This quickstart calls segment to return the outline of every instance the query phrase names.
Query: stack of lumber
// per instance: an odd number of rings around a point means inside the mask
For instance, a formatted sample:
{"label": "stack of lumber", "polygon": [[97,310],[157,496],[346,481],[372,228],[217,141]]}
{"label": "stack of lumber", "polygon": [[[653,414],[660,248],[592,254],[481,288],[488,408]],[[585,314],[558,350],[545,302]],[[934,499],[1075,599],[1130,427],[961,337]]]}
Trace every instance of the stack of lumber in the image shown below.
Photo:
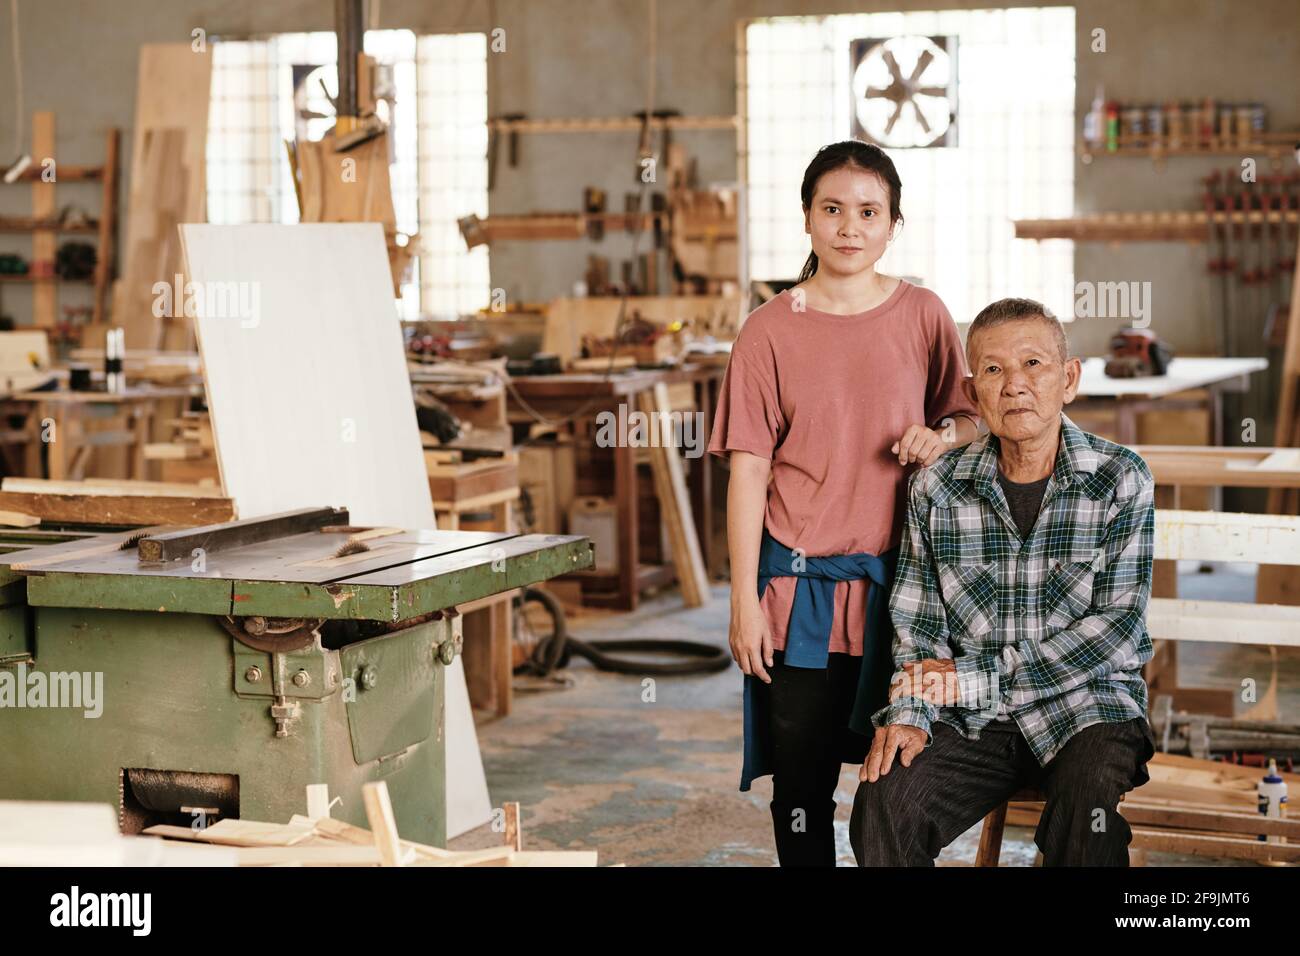
{"label": "stack of lumber", "polygon": [[367,783],[362,789],[370,830],[326,816],[314,817],[296,815],[285,825],[235,819],[219,821],[204,829],[162,825],[146,828],[143,834],[169,841],[183,841],[197,848],[234,848],[238,866],[394,866],[471,867],[479,866],[534,867],[596,866],[596,851],[523,851],[518,821],[518,804],[507,805],[506,842],[501,846],[469,851],[451,851],[399,838],[385,782]]}
{"label": "stack of lumber", "polygon": [[[1300,862],[1300,819],[1267,819],[1258,813],[1256,787],[1264,773],[1263,769],[1159,753],[1146,766],[1151,781],[1126,795],[1118,808],[1133,829],[1133,848],[1208,857],[1263,862]],[[1036,828],[1042,808],[1041,803],[1011,802],[1006,823]],[[1281,773],[1293,794],[1300,785],[1300,774]],[[1285,843],[1262,842],[1258,836],[1281,837]]]}
{"label": "stack of lumber", "polygon": [[167,424],[175,432],[172,441],[145,444],[144,459],[159,462],[161,481],[169,483],[191,484],[220,490],[221,483],[210,417],[206,412],[186,411],[180,418],[169,420]]}

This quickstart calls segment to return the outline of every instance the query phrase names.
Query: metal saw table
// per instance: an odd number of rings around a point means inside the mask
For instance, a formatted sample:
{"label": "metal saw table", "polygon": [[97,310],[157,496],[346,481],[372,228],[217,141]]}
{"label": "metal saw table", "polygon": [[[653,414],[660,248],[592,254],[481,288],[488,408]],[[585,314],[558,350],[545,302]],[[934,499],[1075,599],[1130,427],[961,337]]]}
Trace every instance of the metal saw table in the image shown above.
{"label": "metal saw table", "polygon": [[[155,823],[191,824],[230,817],[282,822],[305,809],[305,785],[324,782],[343,801],[335,816],[365,826],[361,785],[382,778],[389,786],[399,830],[411,840],[445,844],[444,668],[452,663],[462,641],[458,605],[593,565],[590,540],[569,536],[351,527],[346,509],[322,508],[195,528],[157,527],[129,532],[77,535],[25,530],[0,531],[0,636],[0,799],[108,802],[118,807],[123,831],[131,834]],[[99,681],[103,699],[86,706]]]}

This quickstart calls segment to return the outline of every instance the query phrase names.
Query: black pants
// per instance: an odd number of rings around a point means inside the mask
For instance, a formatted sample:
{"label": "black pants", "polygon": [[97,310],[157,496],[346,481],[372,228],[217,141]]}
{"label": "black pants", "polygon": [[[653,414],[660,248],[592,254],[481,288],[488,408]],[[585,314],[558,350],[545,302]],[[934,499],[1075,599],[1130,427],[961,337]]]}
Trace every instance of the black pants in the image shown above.
{"label": "black pants", "polygon": [[1019,730],[985,730],[978,741],[969,741],[948,725],[936,722],[932,727],[932,743],[905,768],[895,761],[889,773],[874,783],[859,783],[850,826],[850,840],[859,866],[932,866],[939,851],[1024,786],[1042,789],[1047,801],[1034,837],[1045,865],[1127,866],[1131,829],[1116,808],[1124,793],[1148,781],[1145,764],[1154,753],[1154,741],[1147,719],[1139,718],[1125,722],[1093,724],[1076,733],[1045,767],[1040,767]]}
{"label": "black pants", "polygon": [[835,794],[843,762],[862,763],[871,739],[853,732],[847,726],[856,693],[861,658],[839,653],[829,654],[827,669],[798,668],[784,665],[782,651],[775,651],[775,666],[768,669],[773,682],[769,686],[773,767],[773,799],[770,805],[780,866],[835,866],[836,857],[833,822],[836,807]]}

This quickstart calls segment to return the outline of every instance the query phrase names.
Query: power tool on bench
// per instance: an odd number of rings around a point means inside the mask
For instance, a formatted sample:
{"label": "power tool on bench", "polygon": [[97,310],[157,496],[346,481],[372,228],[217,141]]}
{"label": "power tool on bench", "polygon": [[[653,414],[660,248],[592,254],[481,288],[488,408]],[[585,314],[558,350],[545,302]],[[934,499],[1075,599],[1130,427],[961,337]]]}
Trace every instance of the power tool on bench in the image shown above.
{"label": "power tool on bench", "polygon": [[1110,340],[1110,352],[1105,365],[1105,374],[1112,378],[1129,378],[1165,375],[1173,355],[1173,350],[1150,330],[1128,327],[1118,331]]}

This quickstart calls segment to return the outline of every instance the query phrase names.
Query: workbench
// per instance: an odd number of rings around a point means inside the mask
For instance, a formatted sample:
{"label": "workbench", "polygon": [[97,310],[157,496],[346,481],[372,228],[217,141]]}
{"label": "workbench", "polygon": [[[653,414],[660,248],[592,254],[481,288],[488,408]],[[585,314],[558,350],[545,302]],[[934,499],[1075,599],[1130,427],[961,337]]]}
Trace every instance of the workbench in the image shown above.
{"label": "workbench", "polygon": [[[1082,374],[1076,400],[1065,409],[1068,416],[1073,408],[1080,411],[1104,410],[1114,415],[1116,442],[1130,446],[1138,441],[1138,416],[1147,411],[1201,408],[1208,410],[1211,424],[1208,445],[1223,445],[1223,392],[1247,392],[1249,385],[1249,376],[1268,367],[1267,358],[1172,358],[1166,375],[1128,378],[1113,378],[1105,375],[1105,358],[1093,357],[1082,360]],[[1176,393],[1204,389],[1204,397],[1173,397]]]}
{"label": "workbench", "polygon": [[[100,391],[33,391],[19,392],[0,400],[0,414],[22,416],[24,423],[20,428],[7,430],[3,436],[3,444],[27,443],[23,471],[27,477],[47,477],[54,480],[84,477],[90,454],[97,447],[123,447],[127,448],[126,475],[110,476],[146,480],[144,448],[151,440],[155,421],[162,403],[170,403],[172,408],[161,413],[168,417],[175,417],[175,406],[204,393],[202,384],[173,386],[131,386],[119,393]],[[121,419],[121,427],[111,430],[90,431],[84,427],[87,422]],[[48,449],[46,467],[42,467],[41,448]]]}
{"label": "workbench", "polygon": [[[360,787],[371,780],[386,780],[404,837],[443,846],[446,834],[444,671],[463,646],[460,606],[592,564],[588,540],[570,536],[351,527],[346,509],[321,508],[194,528],[159,527],[130,532],[0,531],[0,620],[0,695],[18,686],[77,687],[75,703],[0,707],[0,799],[100,802],[116,806],[123,832],[136,833],[153,824],[200,825],[221,818],[285,820],[305,809],[305,786],[323,782],[342,802],[334,815],[359,827],[367,824]],[[81,694],[94,680],[101,687],[95,709]]]}
{"label": "workbench", "polygon": [[[534,421],[518,400],[550,419],[565,419],[580,411],[585,419],[607,410],[616,414],[620,404],[635,412],[642,395],[653,390],[656,384],[689,384],[694,388],[696,410],[703,415],[702,448],[707,449],[718,389],[726,369],[721,366],[688,365],[672,369],[634,369],[605,375],[600,373],[570,373],[512,378],[513,389],[508,391],[510,421],[517,422]],[[668,585],[677,580],[673,564],[647,565],[639,562],[640,521],[638,517],[637,448],[620,443],[611,449],[614,461],[614,490],[618,527],[618,568],[612,572],[583,572],[583,603],[634,611],[643,591]],[[723,557],[713,545],[712,461],[706,449],[698,459],[690,459],[688,485],[692,512],[702,555],[710,577],[719,575]]]}

